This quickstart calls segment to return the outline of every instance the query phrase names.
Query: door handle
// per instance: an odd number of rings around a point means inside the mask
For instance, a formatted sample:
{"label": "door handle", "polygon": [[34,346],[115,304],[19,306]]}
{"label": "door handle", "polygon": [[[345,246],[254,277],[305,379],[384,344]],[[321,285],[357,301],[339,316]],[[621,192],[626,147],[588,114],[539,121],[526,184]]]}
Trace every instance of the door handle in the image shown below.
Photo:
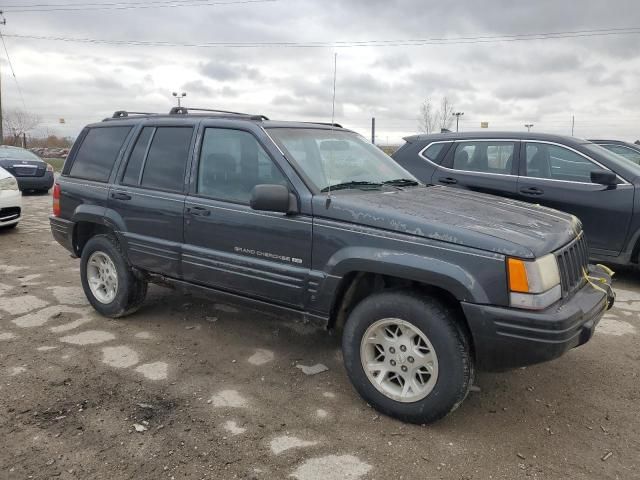
{"label": "door handle", "polygon": [[111,196],[113,199],[122,200],[131,200],[132,196],[125,192],[113,192],[112,191]]}
{"label": "door handle", "polygon": [[211,212],[207,209],[203,207],[199,207],[195,206],[197,207],[187,207],[186,212],[192,214],[192,215],[205,216],[209,216]]}
{"label": "door handle", "polygon": [[520,189],[520,193],[521,193],[525,195],[541,195],[545,192],[543,190],[537,187],[527,187],[529,188],[524,188]]}
{"label": "door handle", "polygon": [[457,179],[450,177],[440,177],[438,180],[439,182],[443,184],[447,184],[452,185],[457,183],[458,182]]}

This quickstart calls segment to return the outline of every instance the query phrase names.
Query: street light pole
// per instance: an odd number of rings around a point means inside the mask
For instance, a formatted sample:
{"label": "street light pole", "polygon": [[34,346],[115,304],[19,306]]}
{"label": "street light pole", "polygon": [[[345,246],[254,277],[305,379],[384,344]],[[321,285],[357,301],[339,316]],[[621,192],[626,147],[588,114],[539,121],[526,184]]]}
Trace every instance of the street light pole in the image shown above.
{"label": "street light pole", "polygon": [[523,125],[527,128],[528,132],[530,132],[531,128],[535,125],[531,123]]}
{"label": "street light pole", "polygon": [[181,107],[181,99],[185,97],[186,97],[187,93],[183,92],[179,95],[177,92],[173,92],[172,95],[177,99],[178,107]]}
{"label": "street light pole", "polygon": [[460,131],[459,130],[459,122],[460,116],[464,116],[464,112],[456,112],[452,114],[452,115],[456,117],[456,132]]}

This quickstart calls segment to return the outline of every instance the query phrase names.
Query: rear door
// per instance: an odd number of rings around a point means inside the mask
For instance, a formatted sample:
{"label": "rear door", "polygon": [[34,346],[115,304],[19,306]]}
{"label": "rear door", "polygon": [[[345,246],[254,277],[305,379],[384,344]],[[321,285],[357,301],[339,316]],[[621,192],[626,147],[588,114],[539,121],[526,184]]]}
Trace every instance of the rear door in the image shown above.
{"label": "rear door", "polygon": [[540,204],[576,215],[583,223],[590,249],[602,255],[617,255],[623,247],[632,214],[634,190],[632,186],[622,178],[615,188],[592,183],[590,179],[590,172],[594,170],[602,170],[607,168],[580,152],[559,144],[539,141],[530,141],[522,143],[521,154],[520,176],[518,182],[518,193],[521,200]]}
{"label": "rear door", "polygon": [[456,141],[444,160],[434,172],[431,183],[455,187],[512,198],[516,196],[517,184],[516,168],[519,152],[519,140],[486,140],[464,140]]}
{"label": "rear door", "polygon": [[137,137],[119,174],[119,183],[113,186],[109,193],[109,207],[115,216],[114,223],[121,225],[121,233],[126,242],[128,255],[133,265],[152,272],[164,274],[171,277],[180,277],[180,258],[183,239],[183,215],[186,187],[185,178],[195,130],[192,125],[163,123],[147,124],[137,132]]}
{"label": "rear door", "polygon": [[202,132],[197,165],[193,168],[191,192],[185,203],[185,242],[183,260],[184,278],[189,281],[298,308],[304,306],[311,265],[312,237],[312,218],[303,214],[291,215],[275,212],[255,211],[249,205],[252,189],[259,184],[282,184],[297,193],[269,152],[267,136],[257,130],[218,126],[209,122]]}

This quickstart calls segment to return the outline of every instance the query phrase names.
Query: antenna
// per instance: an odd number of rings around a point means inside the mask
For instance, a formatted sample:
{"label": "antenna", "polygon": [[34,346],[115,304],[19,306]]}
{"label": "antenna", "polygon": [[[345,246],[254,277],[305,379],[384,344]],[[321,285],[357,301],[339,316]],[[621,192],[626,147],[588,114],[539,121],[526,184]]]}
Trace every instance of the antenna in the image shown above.
{"label": "antenna", "polygon": [[[334,54],[334,64],[333,87],[332,109],[331,126],[331,132],[333,133],[335,126],[335,106],[336,88],[337,66],[337,51]],[[327,209],[331,200],[331,179],[327,177],[328,183],[328,195],[326,205]],[[333,161],[333,150],[331,150],[330,159],[330,165]],[[328,177],[328,175],[324,174]]]}

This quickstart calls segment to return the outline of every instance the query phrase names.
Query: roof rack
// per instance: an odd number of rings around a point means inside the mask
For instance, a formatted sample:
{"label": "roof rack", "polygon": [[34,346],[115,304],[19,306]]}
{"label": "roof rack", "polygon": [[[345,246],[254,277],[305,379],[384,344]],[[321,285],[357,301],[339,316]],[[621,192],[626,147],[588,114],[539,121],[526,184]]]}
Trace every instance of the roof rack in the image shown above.
{"label": "roof rack", "polygon": [[189,111],[218,113],[225,114],[243,116],[248,117],[252,119],[259,120],[269,120],[267,116],[261,115],[257,115],[224,110],[212,109],[199,108],[189,107],[172,107],[169,113],[171,115],[185,115],[189,113]]}
{"label": "roof rack", "polygon": [[155,115],[155,113],[145,112],[138,112],[121,110],[119,111],[115,111],[111,118],[122,118],[127,117],[131,115]]}
{"label": "roof rack", "polygon": [[311,124],[323,125],[332,126],[338,128],[343,128],[343,126],[341,124],[328,122],[314,122],[305,121],[301,122],[296,122],[298,123]]}

